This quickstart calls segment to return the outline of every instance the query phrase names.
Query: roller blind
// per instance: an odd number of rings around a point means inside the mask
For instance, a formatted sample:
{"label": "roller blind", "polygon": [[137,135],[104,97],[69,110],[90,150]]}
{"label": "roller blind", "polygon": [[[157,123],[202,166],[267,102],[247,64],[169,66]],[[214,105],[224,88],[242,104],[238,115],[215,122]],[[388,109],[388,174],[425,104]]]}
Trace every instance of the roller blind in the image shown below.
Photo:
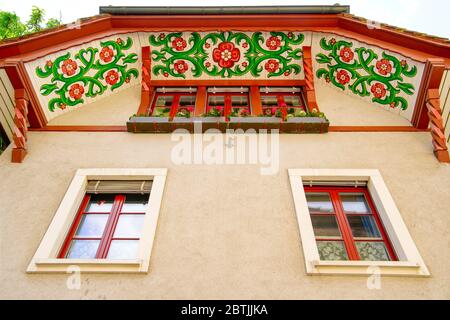
{"label": "roller blind", "polygon": [[327,186],[346,187],[363,187],[367,186],[367,181],[313,181],[303,180],[303,185],[306,186]]}
{"label": "roller blind", "polygon": [[248,87],[209,87],[207,90],[207,92],[212,93],[245,93],[249,92],[249,91]]}
{"label": "roller blind", "polygon": [[115,194],[120,193],[130,193],[141,194],[150,193],[152,182],[151,180],[89,180],[86,191],[88,193],[98,194],[99,193]]}

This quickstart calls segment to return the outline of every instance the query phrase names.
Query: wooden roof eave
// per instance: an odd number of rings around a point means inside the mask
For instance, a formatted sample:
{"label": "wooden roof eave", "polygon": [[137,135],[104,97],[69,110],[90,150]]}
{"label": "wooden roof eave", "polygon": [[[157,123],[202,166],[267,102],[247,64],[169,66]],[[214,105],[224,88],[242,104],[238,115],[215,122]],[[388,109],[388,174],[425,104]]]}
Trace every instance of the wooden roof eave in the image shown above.
{"label": "wooden roof eave", "polygon": [[131,32],[168,31],[204,31],[232,29],[246,31],[268,31],[279,30],[288,31],[292,30],[326,32],[348,37],[373,45],[382,47],[397,53],[408,56],[423,63],[429,58],[444,58],[447,68],[450,68],[450,43],[417,36],[390,29],[384,27],[369,29],[366,23],[344,14],[294,14],[272,15],[266,14],[264,15],[248,15],[245,20],[242,15],[219,15],[207,16],[203,15],[195,16],[187,15],[179,16],[175,19],[168,19],[168,16],[119,16],[103,15],[81,21],[79,25],[73,24],[39,33],[25,38],[0,44],[0,66],[12,58],[24,61],[29,61],[48,54],[90,41],[111,35]]}

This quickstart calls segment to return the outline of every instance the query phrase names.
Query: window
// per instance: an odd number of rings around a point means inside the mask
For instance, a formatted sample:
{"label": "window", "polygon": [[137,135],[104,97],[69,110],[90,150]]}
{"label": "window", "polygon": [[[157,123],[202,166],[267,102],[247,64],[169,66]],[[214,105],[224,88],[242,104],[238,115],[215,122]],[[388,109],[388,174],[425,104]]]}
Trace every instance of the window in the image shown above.
{"label": "window", "polygon": [[[60,253],[58,258],[85,259],[133,259],[137,257],[137,250],[142,230],[143,223],[148,202],[151,181],[134,181],[136,188],[136,192],[139,192],[139,183],[148,187],[142,190],[142,194],[129,194],[103,193],[97,194],[90,192],[86,194],[81,205],[70,232]],[[88,190],[90,185],[106,185],[105,181],[88,181]],[[110,189],[118,189],[110,187],[115,184],[119,185],[125,185],[120,181],[106,181]],[[122,188],[122,190],[132,191],[129,184],[127,187]]]}
{"label": "window", "polygon": [[351,274],[366,275],[375,272],[384,275],[429,276],[429,271],[424,263],[378,170],[289,169],[289,175],[306,266],[306,272],[311,275],[318,274]]}
{"label": "window", "polygon": [[387,237],[380,219],[368,192],[366,187],[323,187],[317,186],[311,187],[305,186],[305,194],[317,244],[321,260],[328,260],[332,261],[341,260],[393,261],[397,260],[396,256]]}
{"label": "window", "polygon": [[208,91],[206,112],[209,112],[213,109],[218,110],[222,116],[238,116],[244,111],[248,114],[250,113],[250,109],[248,93],[248,88],[209,88]]}
{"label": "window", "polygon": [[64,272],[69,265],[77,265],[85,272],[147,272],[155,233],[166,173],[166,169],[83,169],[78,171],[28,268],[27,272]]}
{"label": "window", "polygon": [[158,88],[156,91],[150,113],[153,116],[167,117],[174,118],[178,112],[187,110],[190,112],[194,111],[196,100],[196,88],[169,88],[171,89]]}
{"label": "window", "polygon": [[261,96],[261,101],[263,114],[267,116],[274,116],[278,112],[297,115],[301,112],[306,112],[306,105],[300,88],[289,88],[285,87],[281,88],[271,87],[264,87],[260,88]]}

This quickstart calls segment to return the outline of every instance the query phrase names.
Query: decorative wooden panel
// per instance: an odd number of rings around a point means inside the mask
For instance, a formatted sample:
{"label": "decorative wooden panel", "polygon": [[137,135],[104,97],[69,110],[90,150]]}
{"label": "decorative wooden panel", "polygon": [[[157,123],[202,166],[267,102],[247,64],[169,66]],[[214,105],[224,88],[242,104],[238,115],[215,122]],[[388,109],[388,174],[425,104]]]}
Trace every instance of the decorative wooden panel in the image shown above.
{"label": "decorative wooden panel", "polygon": [[26,64],[26,68],[32,80],[35,91],[39,93],[39,99],[48,120],[67,111],[109,95],[127,87],[140,83],[140,50],[141,46],[137,33],[113,36],[90,42],[51,54]]}
{"label": "decorative wooden panel", "polygon": [[385,49],[369,45],[352,39],[336,36],[331,34],[315,33],[313,37],[313,56],[315,56],[315,63],[316,77],[318,82],[334,87],[340,91],[376,104],[411,120],[415,103],[423,72],[424,64]]}
{"label": "decorative wooden panel", "polygon": [[445,135],[448,147],[450,148],[450,70],[445,70],[444,74],[440,88],[440,99],[442,114],[443,124],[445,128]]}
{"label": "decorative wooden panel", "polygon": [[303,68],[302,49],[305,39],[304,33],[298,32],[252,32],[227,31],[225,32],[171,32],[153,33],[149,35],[149,44],[152,49],[151,53],[152,61],[152,79],[162,80],[167,79],[175,80],[235,79],[304,79]]}
{"label": "decorative wooden panel", "polygon": [[4,69],[0,69],[0,125],[2,126],[10,141],[12,141],[14,128],[14,116],[15,112],[14,109],[14,90],[8,77]]}

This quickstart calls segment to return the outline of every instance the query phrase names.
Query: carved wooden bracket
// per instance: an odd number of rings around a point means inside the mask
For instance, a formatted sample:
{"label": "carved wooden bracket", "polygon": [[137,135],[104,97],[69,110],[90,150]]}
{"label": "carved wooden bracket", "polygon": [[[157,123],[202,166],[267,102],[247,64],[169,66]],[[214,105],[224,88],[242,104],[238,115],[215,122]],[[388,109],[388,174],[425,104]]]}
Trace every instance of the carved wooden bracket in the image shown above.
{"label": "carved wooden bracket", "polygon": [[151,55],[150,48],[150,46],[142,47],[142,72],[141,95],[141,101],[140,105],[138,109],[137,115],[147,115],[149,110],[151,101],[151,97],[153,93],[153,88],[150,84],[151,78]]}
{"label": "carved wooden bracket", "polygon": [[27,153],[27,147],[26,147],[28,127],[29,124],[27,119],[28,115],[28,111],[29,99],[27,94],[24,89],[15,89],[15,115],[14,120],[15,126],[13,132],[13,137],[12,162],[15,163],[21,163],[25,157]]}
{"label": "carved wooden bracket", "polygon": [[303,62],[305,78],[305,92],[309,111],[313,111],[315,109],[318,111],[320,111],[317,103],[315,91],[314,80],[314,72],[312,58],[311,47],[303,47]]}
{"label": "carved wooden bracket", "polygon": [[450,159],[446,142],[445,129],[443,124],[442,111],[440,107],[440,100],[439,89],[429,89],[427,94],[426,105],[428,111],[428,115],[430,122],[431,133],[433,138],[434,153],[437,158],[440,162],[450,163]]}

